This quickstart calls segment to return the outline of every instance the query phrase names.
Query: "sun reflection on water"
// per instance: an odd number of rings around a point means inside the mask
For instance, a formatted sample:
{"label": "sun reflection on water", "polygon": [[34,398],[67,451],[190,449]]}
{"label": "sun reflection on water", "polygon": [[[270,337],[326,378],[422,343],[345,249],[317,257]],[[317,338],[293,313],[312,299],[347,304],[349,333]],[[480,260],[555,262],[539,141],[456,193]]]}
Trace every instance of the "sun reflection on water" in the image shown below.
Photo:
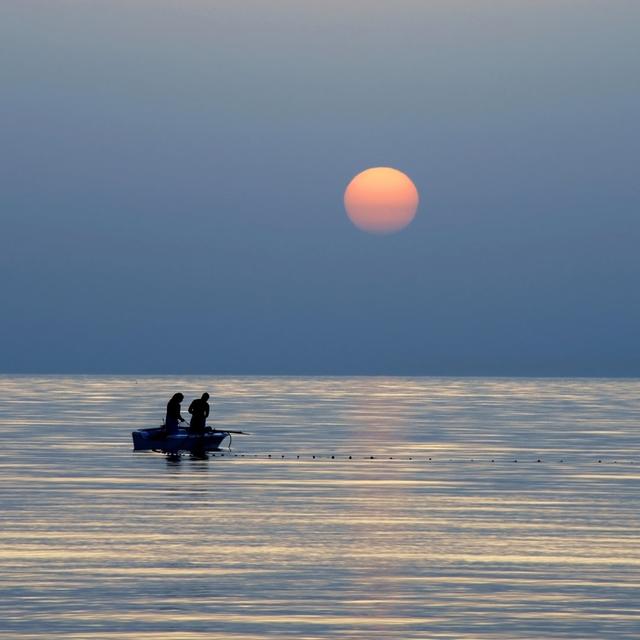
{"label": "sun reflection on water", "polygon": [[[640,636],[637,604],[640,582],[638,463],[640,391],[639,381],[396,379],[374,378],[140,378],[0,376],[0,427],[4,445],[0,452],[0,621],[0,637],[15,638],[372,638],[591,638]],[[166,461],[161,455],[131,453],[130,430],[159,424],[165,402],[178,389],[189,399],[207,390],[213,395],[213,425],[252,432],[252,437],[234,439],[234,454],[203,460]]]}

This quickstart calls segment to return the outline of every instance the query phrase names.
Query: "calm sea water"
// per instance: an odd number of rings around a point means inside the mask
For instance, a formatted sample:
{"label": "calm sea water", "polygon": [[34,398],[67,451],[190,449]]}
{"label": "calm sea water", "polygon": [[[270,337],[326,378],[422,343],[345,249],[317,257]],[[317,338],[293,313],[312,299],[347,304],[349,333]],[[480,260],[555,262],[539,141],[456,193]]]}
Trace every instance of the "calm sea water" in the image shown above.
{"label": "calm sea water", "polygon": [[[640,638],[640,381],[392,378],[325,378],[9,377],[0,377],[0,638],[165,638],[169,639],[336,638]],[[234,439],[231,452],[204,460],[167,461],[161,454],[132,452],[130,430],[160,424],[167,399],[178,389],[189,399],[209,390],[213,401],[213,425],[252,432]]]}

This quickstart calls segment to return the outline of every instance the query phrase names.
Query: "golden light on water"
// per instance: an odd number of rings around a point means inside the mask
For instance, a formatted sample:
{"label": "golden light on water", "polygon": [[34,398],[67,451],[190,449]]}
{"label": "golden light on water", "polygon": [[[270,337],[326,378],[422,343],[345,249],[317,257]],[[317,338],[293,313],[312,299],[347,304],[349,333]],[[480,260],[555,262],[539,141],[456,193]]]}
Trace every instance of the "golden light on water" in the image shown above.
{"label": "golden light on water", "polygon": [[[0,430],[6,444],[0,452],[0,482],[4,488],[0,514],[0,555],[5,601],[0,617],[12,638],[29,640],[43,624],[51,625],[47,638],[128,639],[144,637],[208,638],[375,637],[413,639],[435,637],[514,639],[523,628],[529,637],[636,637],[640,567],[637,451],[640,381],[618,381],[332,378],[146,378],[133,386],[128,378],[0,378]],[[216,423],[251,431],[254,435],[233,445],[243,456],[169,462],[159,455],[131,453],[130,430],[154,419],[157,407],[178,387],[188,397],[204,388],[214,392]],[[38,447],[24,447],[31,438]]]}

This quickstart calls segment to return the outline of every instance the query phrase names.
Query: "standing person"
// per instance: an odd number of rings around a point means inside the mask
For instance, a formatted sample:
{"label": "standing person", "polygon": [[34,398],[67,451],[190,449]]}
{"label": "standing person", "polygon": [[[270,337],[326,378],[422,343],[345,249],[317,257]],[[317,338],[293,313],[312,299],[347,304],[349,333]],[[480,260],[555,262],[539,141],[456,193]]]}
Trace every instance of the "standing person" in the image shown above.
{"label": "standing person", "polygon": [[174,434],[178,432],[178,426],[179,422],[186,422],[180,413],[181,409],[180,404],[184,398],[183,394],[179,393],[175,393],[167,404],[165,423],[166,430],[169,435]]}
{"label": "standing person", "polygon": [[190,423],[190,432],[199,435],[204,434],[206,426],[206,420],[209,415],[210,408],[208,403],[209,395],[208,393],[203,393],[200,399],[195,399],[190,405],[188,411],[192,416]]}

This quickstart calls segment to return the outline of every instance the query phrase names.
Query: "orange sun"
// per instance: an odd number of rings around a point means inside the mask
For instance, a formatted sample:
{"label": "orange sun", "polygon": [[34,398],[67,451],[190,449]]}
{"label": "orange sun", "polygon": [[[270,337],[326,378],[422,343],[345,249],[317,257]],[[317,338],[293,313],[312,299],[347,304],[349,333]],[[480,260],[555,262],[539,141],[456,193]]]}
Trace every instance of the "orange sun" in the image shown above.
{"label": "orange sun", "polygon": [[370,233],[385,234],[396,232],[407,226],[415,216],[419,200],[418,192],[412,180],[403,172],[387,167],[376,167],[365,170],[354,177],[345,190],[344,199],[345,208],[350,219],[355,226]]}

